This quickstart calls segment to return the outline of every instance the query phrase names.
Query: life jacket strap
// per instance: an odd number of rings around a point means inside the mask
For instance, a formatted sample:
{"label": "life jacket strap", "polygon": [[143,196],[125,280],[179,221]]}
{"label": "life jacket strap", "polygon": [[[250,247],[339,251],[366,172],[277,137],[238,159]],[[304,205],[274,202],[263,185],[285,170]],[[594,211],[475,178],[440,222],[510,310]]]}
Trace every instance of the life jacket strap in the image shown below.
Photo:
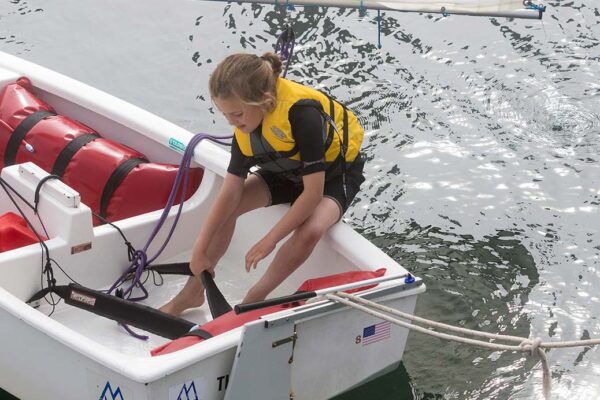
{"label": "life jacket strap", "polygon": [[346,181],[347,169],[346,156],[349,137],[348,118],[348,111],[345,105],[342,104],[343,110],[343,140],[340,144],[340,155],[342,167],[342,183],[344,199],[346,206],[349,206],[348,202]]}
{"label": "life jacket strap", "polygon": [[[328,131],[324,146],[324,154],[327,154],[326,153],[333,142],[334,136],[334,124],[330,123],[329,124]],[[329,115],[331,119],[333,119],[335,115],[335,105],[333,99],[329,96],[327,96],[329,100]],[[327,119],[325,115],[324,116],[326,121],[328,120]]]}

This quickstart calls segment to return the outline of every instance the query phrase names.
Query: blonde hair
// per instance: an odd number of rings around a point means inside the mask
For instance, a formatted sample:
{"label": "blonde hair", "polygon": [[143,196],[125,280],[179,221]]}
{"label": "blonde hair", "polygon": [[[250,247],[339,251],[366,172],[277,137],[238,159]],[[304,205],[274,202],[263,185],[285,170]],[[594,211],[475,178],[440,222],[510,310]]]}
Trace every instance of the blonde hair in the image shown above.
{"label": "blonde hair", "polygon": [[244,103],[248,105],[258,106],[266,113],[273,111],[276,105],[276,85],[277,79],[282,71],[282,63],[278,55],[268,52],[259,57],[253,54],[240,53],[231,55],[221,61],[210,76],[209,89],[211,97],[223,99],[236,97]]}

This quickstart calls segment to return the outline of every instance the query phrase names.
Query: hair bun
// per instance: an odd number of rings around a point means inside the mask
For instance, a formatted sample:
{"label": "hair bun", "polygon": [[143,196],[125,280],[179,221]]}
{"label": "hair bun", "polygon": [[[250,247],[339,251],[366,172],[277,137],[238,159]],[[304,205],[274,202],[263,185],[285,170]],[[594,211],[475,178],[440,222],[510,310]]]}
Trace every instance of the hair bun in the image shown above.
{"label": "hair bun", "polygon": [[282,71],[282,62],[279,56],[276,54],[272,52],[266,52],[259,58],[270,63],[275,77],[279,77]]}

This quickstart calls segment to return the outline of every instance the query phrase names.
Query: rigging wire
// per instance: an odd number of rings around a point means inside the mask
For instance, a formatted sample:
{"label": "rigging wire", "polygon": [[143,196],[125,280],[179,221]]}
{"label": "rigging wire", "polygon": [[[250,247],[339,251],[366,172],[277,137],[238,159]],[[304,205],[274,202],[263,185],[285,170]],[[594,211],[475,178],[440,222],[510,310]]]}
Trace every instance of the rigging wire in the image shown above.
{"label": "rigging wire", "polygon": [[[20,195],[10,184],[0,177],[0,184],[11,201],[21,216],[25,221],[38,240],[38,242],[42,248],[41,269],[40,284],[43,290],[44,286],[44,274],[46,277],[46,283],[48,288],[52,288],[56,285],[56,281],[52,267],[52,263],[58,266],[58,263],[50,257],[50,253],[44,238],[42,238],[11,193],[11,191],[15,194],[28,206],[33,210],[37,209]],[[51,292],[49,301],[45,295],[45,299],[52,307],[51,311],[49,315],[53,314],[56,306],[61,300],[55,301]],[[44,230],[47,236],[48,235],[44,226]],[[41,218],[38,216],[41,223]],[[45,182],[39,182],[42,184]]]}

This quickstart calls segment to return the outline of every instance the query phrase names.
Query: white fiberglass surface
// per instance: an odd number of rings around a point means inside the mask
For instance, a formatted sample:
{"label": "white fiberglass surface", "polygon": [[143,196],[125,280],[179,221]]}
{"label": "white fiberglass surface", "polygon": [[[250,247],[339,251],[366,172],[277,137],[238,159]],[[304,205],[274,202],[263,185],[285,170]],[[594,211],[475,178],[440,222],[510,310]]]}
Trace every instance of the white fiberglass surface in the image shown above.
{"label": "white fiberglass surface", "polygon": [[[125,329],[113,321],[84,310],[65,304],[61,301],[50,317],[65,326],[115,351],[132,356],[149,357],[152,349],[170,340],[132,327],[133,332],[148,336],[147,340],[138,339],[127,333]],[[225,258],[217,265],[215,282],[231,306],[240,303],[251,284],[260,273],[256,272],[250,277],[246,277],[242,266],[237,266],[229,259]],[[165,275],[162,279],[156,275],[156,280],[159,285],[155,284],[151,274],[146,281],[145,286],[149,293],[148,298],[139,303],[158,309],[183,288],[188,278],[184,276]],[[206,302],[203,306],[184,312],[180,317],[200,325],[212,320],[208,305]],[[288,284],[284,283],[272,294],[276,296],[291,293]],[[43,301],[37,311],[49,315],[53,309],[47,302]]]}
{"label": "white fiberglass surface", "polygon": [[[150,350],[168,341],[168,339],[131,327],[134,332],[148,336],[147,340],[138,339],[127,333],[125,329],[113,321],[84,310],[65,304],[61,301],[51,316],[54,320],[75,331],[115,351],[125,354],[143,357],[150,356]],[[173,277],[165,278],[162,286],[154,286],[151,282],[151,276],[146,286],[149,292],[149,297],[139,303],[158,308],[179,290],[186,281],[186,277]],[[200,325],[211,319],[208,305],[187,311],[182,317]],[[50,305],[44,302],[37,310],[49,316],[52,309]]]}

